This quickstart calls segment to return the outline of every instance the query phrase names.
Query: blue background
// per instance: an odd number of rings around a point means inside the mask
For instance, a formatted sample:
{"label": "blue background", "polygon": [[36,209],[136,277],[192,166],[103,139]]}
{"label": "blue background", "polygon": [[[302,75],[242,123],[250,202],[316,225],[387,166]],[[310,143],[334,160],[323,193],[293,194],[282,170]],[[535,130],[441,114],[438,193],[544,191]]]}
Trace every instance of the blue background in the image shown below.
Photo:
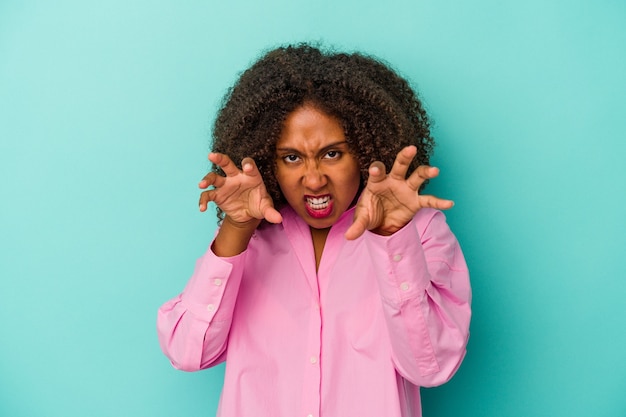
{"label": "blue background", "polygon": [[437,149],[434,161],[443,172],[429,190],[457,201],[447,217],[464,248],[473,276],[474,313],[468,357],[453,381],[442,387],[424,390],[424,416],[626,416],[626,274],[625,169],[626,143],[626,2],[614,0],[582,1],[452,1],[285,1],[34,1],[1,0],[0,5],[0,416],[212,416],[217,406],[223,367],[192,374],[173,370],[158,348],[155,329],[156,308],[183,288],[197,258],[206,248],[216,227],[215,216],[197,212],[198,182],[207,169],[210,128],[217,106],[226,89],[262,50],[285,42],[315,39],[339,48],[367,51],[391,63],[418,88],[436,124]]}

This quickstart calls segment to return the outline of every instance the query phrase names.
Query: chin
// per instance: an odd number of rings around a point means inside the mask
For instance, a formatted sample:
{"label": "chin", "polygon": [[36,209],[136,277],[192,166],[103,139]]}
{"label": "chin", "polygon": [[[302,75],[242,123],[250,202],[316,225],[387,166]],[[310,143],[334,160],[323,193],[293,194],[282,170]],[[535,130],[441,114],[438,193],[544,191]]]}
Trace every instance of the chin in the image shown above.
{"label": "chin", "polygon": [[307,224],[312,228],[317,229],[327,229],[334,225],[337,220],[338,219],[331,218],[319,219],[311,218],[309,217],[304,219]]}

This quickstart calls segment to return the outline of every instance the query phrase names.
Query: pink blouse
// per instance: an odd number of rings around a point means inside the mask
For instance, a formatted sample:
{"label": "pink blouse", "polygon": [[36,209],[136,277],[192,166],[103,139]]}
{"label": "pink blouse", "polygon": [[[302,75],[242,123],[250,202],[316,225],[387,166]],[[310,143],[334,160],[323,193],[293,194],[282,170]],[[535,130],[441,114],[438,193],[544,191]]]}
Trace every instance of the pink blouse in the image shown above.
{"label": "pink blouse", "polygon": [[220,417],[258,417],[412,417],[421,416],[419,386],[437,386],[450,379],[464,358],[469,333],[471,292],[467,267],[459,245],[446,223],[443,213],[430,209],[421,209],[409,224],[391,236],[385,237],[368,232],[353,242],[342,237],[353,219],[353,210],[346,212],[330,230],[317,274],[310,228],[288,207],[282,210],[283,224],[265,224],[256,231],[245,252],[232,258],[219,258],[209,250],[198,261],[194,272],[182,294],[165,303],[159,310],[157,326],[161,348],[177,369],[195,371],[226,361],[225,377],[218,413]]}

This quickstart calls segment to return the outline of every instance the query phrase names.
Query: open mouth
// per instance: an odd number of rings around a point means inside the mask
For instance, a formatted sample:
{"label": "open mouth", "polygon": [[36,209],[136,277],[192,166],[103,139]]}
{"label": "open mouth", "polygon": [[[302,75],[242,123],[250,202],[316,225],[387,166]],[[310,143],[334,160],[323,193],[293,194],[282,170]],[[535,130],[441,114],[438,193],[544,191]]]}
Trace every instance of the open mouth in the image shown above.
{"label": "open mouth", "polygon": [[327,217],[332,211],[332,200],[330,195],[325,195],[317,197],[309,196],[305,196],[305,206],[307,211],[309,215],[316,218],[320,218]]}
{"label": "open mouth", "polygon": [[307,197],[306,200],[307,205],[311,207],[314,210],[321,210],[329,206],[330,200],[330,196],[324,196],[322,197]]}

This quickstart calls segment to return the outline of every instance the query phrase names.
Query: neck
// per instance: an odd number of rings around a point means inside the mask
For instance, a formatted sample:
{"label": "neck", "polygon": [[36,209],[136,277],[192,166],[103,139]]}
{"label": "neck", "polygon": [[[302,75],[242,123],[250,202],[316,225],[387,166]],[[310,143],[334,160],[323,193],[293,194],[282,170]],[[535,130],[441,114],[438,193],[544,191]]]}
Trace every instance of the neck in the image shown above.
{"label": "neck", "polygon": [[315,256],[316,266],[316,271],[318,270],[322,255],[323,251],[330,228],[320,229],[310,228],[313,244]]}

